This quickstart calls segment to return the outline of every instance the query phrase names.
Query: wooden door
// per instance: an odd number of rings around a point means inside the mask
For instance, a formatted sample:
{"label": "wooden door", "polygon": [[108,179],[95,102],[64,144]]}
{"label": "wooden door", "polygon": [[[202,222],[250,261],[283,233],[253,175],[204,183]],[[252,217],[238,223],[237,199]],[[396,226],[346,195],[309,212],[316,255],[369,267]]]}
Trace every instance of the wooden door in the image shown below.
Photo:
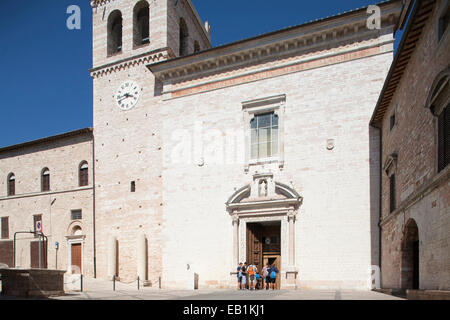
{"label": "wooden door", "polygon": [[[34,241],[30,243],[30,252],[31,268],[39,268],[39,241]],[[41,268],[43,269],[47,269],[47,242],[45,241],[41,241]]]}
{"label": "wooden door", "polygon": [[247,261],[249,265],[254,264],[257,268],[259,273],[261,271],[263,262],[262,241],[262,227],[258,224],[247,224]]}
{"label": "wooden door", "polygon": [[75,273],[81,273],[82,261],[82,249],[81,244],[72,244],[71,247],[71,257],[72,271],[73,275]]}
{"label": "wooden door", "polygon": [[275,289],[279,290],[281,286],[281,255],[277,254],[278,255],[264,255],[263,261],[264,265],[265,265],[269,264],[270,266],[275,265],[279,272],[277,275],[277,277],[275,285]]}

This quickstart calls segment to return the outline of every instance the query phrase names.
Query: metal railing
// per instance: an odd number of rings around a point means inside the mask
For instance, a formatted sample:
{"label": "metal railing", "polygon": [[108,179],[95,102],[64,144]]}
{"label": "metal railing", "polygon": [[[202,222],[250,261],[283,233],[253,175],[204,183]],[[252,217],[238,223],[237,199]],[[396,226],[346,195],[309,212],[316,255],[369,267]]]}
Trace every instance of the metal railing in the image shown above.
{"label": "metal railing", "polygon": [[16,268],[16,238],[17,234],[31,234],[38,235],[39,242],[38,247],[39,245],[39,269],[43,268],[42,267],[42,258],[41,237],[45,238],[45,242],[46,242],[48,246],[48,238],[42,232],[26,231],[18,231],[14,233],[13,250],[13,268]]}
{"label": "metal railing", "polygon": [[128,285],[132,284],[136,282],[137,286],[137,290],[140,290],[140,283],[141,281],[138,275],[137,279],[129,282],[124,282],[116,279],[116,276],[114,275],[112,280],[113,284],[113,291],[117,290],[116,289],[116,282],[121,283],[127,285]]}

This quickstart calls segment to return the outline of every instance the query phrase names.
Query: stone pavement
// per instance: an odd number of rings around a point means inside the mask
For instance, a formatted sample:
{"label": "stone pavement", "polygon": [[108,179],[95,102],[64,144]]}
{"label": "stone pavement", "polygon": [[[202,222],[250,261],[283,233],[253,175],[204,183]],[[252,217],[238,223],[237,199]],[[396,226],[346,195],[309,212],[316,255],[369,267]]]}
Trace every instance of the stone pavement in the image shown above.
{"label": "stone pavement", "polygon": [[336,290],[293,290],[271,291],[262,290],[260,291],[252,291],[246,290],[242,291],[227,289],[229,290],[197,290],[193,291],[183,290],[175,290],[148,288],[141,288],[138,292],[136,282],[127,285],[116,281],[116,291],[113,291],[113,285],[111,281],[107,281],[95,279],[84,279],[84,292],[67,292],[66,296],[54,297],[51,299],[66,300],[402,300],[399,298],[386,294],[370,291]]}

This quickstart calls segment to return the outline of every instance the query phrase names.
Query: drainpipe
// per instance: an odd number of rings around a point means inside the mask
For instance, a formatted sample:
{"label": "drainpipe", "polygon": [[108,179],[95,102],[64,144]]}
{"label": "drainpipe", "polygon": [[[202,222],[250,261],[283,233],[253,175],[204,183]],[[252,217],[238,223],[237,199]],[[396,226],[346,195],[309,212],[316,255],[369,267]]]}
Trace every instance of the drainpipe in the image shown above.
{"label": "drainpipe", "polygon": [[96,191],[95,176],[95,168],[96,164],[95,159],[95,140],[93,130],[92,128],[92,172],[93,194],[93,266],[94,278],[96,278],[96,226],[95,222],[96,212],[96,196],[95,189]]}
{"label": "drainpipe", "polygon": [[382,267],[382,228],[380,222],[381,224],[382,214],[382,180],[383,175],[382,164],[382,157],[383,151],[382,146],[383,148],[382,139],[382,129],[374,126],[373,127],[378,131],[379,135],[379,180],[380,178],[379,185],[379,195],[378,199],[379,203],[379,220],[378,224],[379,238],[379,257],[380,279],[380,287],[382,287],[382,271],[381,273]]}

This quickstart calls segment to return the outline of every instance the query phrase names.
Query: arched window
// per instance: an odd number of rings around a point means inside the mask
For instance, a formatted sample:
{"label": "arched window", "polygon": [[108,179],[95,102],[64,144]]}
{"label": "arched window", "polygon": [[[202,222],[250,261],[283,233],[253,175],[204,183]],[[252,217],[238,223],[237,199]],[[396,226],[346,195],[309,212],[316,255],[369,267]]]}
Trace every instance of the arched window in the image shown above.
{"label": "arched window", "polygon": [[440,42],[442,38],[443,38],[450,23],[450,3],[447,2],[443,8],[442,9],[438,22],[438,42]]}
{"label": "arched window", "polygon": [[43,192],[50,191],[50,172],[48,168],[44,168],[41,173],[41,191]]}
{"label": "arched window", "polygon": [[437,119],[437,164],[438,172],[440,172],[447,167],[450,162],[450,102],[449,98],[450,94],[450,68],[447,68],[436,77],[431,87],[430,93],[427,100],[426,105]]}
{"label": "arched window", "polygon": [[197,40],[196,42],[195,40],[194,45],[194,53],[200,52],[200,46]]}
{"label": "arched window", "polygon": [[109,15],[107,29],[108,27],[107,40],[107,44],[108,56],[113,55],[122,51],[122,15],[119,10],[115,10]]}
{"label": "arched window", "polygon": [[134,42],[134,46],[139,46],[150,42],[149,33],[149,5],[147,1],[143,0],[135,5],[133,12],[133,19],[134,23],[133,26],[134,30],[133,34],[134,34],[133,40]]}
{"label": "arched window", "polygon": [[188,54],[188,42],[189,34],[187,25],[184,19],[182,18],[180,18],[180,42],[179,40],[180,46],[180,56],[184,56]]}
{"label": "arched window", "polygon": [[12,196],[15,195],[15,177],[14,173],[10,173],[8,176],[7,181],[7,194],[8,196]]}
{"label": "arched window", "polygon": [[89,182],[88,177],[88,163],[85,161],[84,161],[80,163],[79,170],[79,185],[80,187],[84,186],[88,186]]}

